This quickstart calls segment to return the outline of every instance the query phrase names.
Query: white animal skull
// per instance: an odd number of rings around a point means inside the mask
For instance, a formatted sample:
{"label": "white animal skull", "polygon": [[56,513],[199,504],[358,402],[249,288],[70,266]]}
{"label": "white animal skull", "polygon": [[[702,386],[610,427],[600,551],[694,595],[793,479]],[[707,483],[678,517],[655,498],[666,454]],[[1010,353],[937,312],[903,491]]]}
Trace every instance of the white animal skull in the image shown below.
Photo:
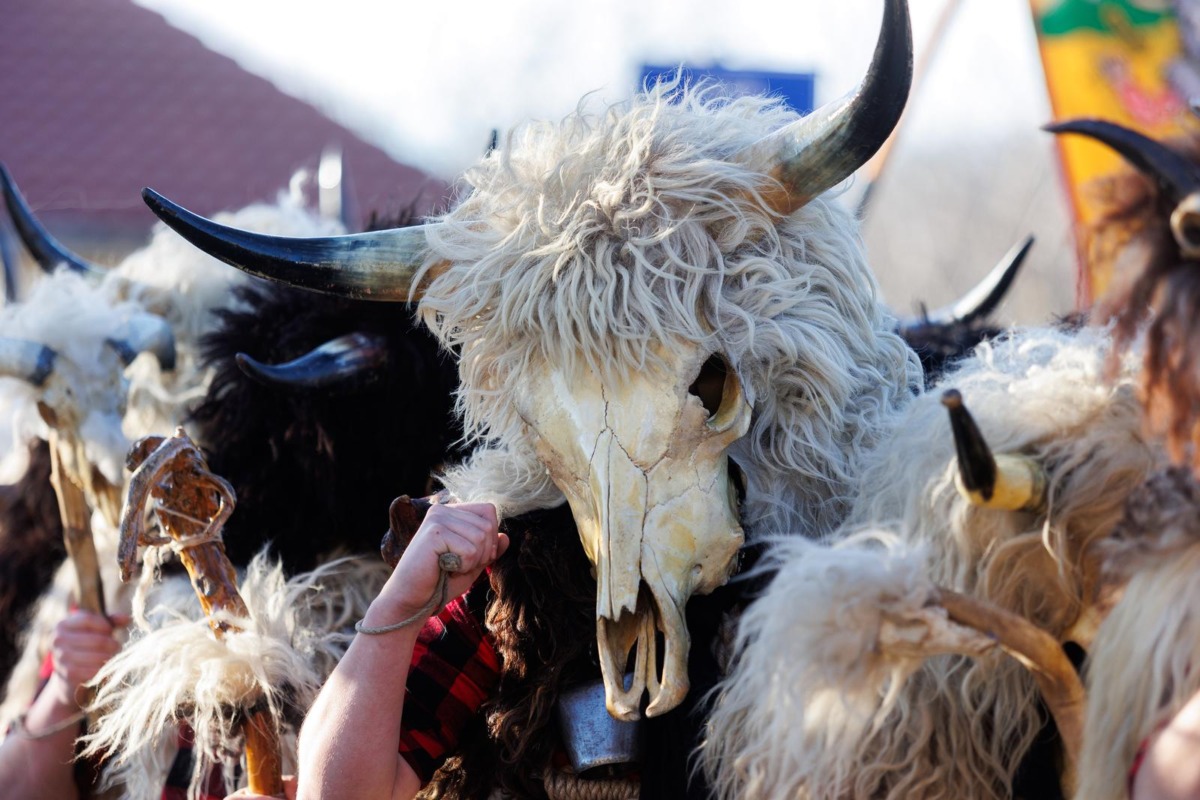
{"label": "white animal skull", "polygon": [[[687,660],[689,638],[683,609],[692,593],[707,594],[727,581],[743,538],[725,451],[749,429],[751,410],[737,375],[720,355],[711,355],[692,344],[679,342],[657,349],[661,365],[609,380],[584,366],[571,372],[558,365],[542,364],[545,380],[516,403],[554,482],[569,500],[585,550],[597,577],[597,637],[609,713],[620,719],[638,718],[643,691],[649,690],[648,716],[662,714],[679,704],[688,691]],[[665,647],[660,674],[655,632],[662,632]],[[625,679],[629,653],[637,647],[631,685]]]}

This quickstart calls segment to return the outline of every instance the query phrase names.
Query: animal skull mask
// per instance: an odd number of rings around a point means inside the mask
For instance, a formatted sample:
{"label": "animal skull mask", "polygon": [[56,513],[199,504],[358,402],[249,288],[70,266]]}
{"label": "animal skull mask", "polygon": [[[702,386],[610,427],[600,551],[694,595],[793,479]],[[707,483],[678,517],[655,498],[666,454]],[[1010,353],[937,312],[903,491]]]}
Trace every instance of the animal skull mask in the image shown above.
{"label": "animal skull mask", "polygon": [[[544,363],[544,391],[531,392],[517,400],[518,410],[533,436],[539,457],[570,504],[586,554],[593,565],[597,581],[597,639],[609,713],[620,719],[638,718],[643,691],[650,691],[649,716],[675,708],[688,691],[687,660],[689,637],[684,615],[685,603],[693,593],[707,594],[727,581],[743,538],[725,451],[748,430],[752,411],[737,376],[720,358],[683,343],[659,351],[665,365],[610,381],[585,368],[572,376],[554,365]],[[625,685],[628,655],[636,648],[631,684]],[[665,645],[660,674],[656,640],[660,631]]]}
{"label": "animal skull mask", "polygon": [[[750,404],[737,374],[721,356],[692,343],[705,337],[684,335],[685,341],[661,341],[653,366],[625,364],[612,370],[620,377],[586,372],[593,359],[572,357],[534,367],[550,348],[536,346],[517,360],[535,376],[509,395],[555,484],[568,499],[597,578],[598,643],[610,713],[623,719],[638,716],[643,692],[649,691],[648,715],[663,714],[686,695],[687,633],[682,612],[689,595],[711,591],[726,580],[743,537],[728,476],[727,448],[750,428]],[[447,307],[475,309],[467,326],[477,341],[511,343],[525,336],[511,316],[479,301],[478,291],[496,290],[494,276],[510,274],[515,278],[498,296],[524,297],[535,282],[503,252],[518,242],[531,257],[552,239],[556,248],[575,241],[575,252],[563,252],[554,269],[573,263],[586,273],[595,252],[645,251],[652,260],[661,246],[650,232],[636,233],[628,212],[655,208],[661,186],[654,177],[640,181],[634,209],[621,207],[631,199],[598,185],[582,186],[578,195],[549,202],[563,182],[542,176],[497,199],[481,186],[447,220],[416,227],[339,237],[288,239],[235,230],[198,216],[149,189],[143,198],[163,221],[205,252],[250,273],[316,291],[375,300],[409,302],[430,290]],[[905,104],[912,77],[911,31],[906,0],[885,0],[881,33],[869,71],[858,90],[808,115],[753,137],[741,137],[736,150],[709,154],[743,170],[752,164],[758,178],[726,187],[727,196],[714,198],[709,167],[678,174],[704,174],[683,205],[694,207],[696,219],[752,201],[772,221],[785,218],[850,175],[876,153],[892,131]],[[586,277],[595,296],[619,296],[618,280],[642,280],[644,269],[622,270],[620,279],[598,270]],[[689,317],[660,326],[663,331],[691,330],[702,309],[684,303],[653,305],[652,313]],[[483,254],[439,247],[439,242],[475,228],[491,249]],[[701,261],[724,246],[714,238],[678,280],[704,283],[716,275]],[[536,209],[537,224],[520,233],[511,228],[513,208]],[[547,337],[575,323],[575,319],[541,320]],[[635,652],[632,683],[623,681],[630,652]],[[560,208],[572,225],[560,226],[549,209]],[[462,210],[462,220],[480,212],[479,224],[452,219]],[[654,147],[638,147],[638,158],[649,158]],[[579,173],[584,184],[597,173],[590,168]],[[665,645],[660,668],[657,640],[660,632]],[[512,154],[494,164],[522,162]],[[485,268],[487,278],[464,274]],[[641,284],[635,296],[656,290]],[[580,239],[564,230],[587,231]],[[555,291],[570,292],[570,280]]]}

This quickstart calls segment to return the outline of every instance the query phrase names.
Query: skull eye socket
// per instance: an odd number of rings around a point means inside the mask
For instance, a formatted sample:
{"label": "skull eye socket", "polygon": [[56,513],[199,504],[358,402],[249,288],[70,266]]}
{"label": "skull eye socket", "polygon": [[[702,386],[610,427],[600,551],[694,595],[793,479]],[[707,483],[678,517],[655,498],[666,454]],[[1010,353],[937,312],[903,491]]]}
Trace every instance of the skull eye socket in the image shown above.
{"label": "skull eye socket", "polygon": [[721,354],[715,352],[702,365],[696,378],[689,388],[689,394],[699,399],[704,408],[708,413],[708,426],[715,431],[723,431],[737,422],[740,410],[744,403],[740,380],[735,372]]}
{"label": "skull eye socket", "polygon": [[717,415],[721,408],[727,378],[730,371],[724,359],[720,354],[714,353],[702,365],[696,378],[688,389],[689,394],[699,398],[710,419]]}

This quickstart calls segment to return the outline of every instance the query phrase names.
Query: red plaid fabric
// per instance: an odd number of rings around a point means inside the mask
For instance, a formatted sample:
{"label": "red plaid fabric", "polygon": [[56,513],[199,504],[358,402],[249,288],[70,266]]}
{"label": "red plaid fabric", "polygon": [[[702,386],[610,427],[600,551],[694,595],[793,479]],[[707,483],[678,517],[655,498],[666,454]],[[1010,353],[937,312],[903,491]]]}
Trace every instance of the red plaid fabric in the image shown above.
{"label": "red plaid fabric", "polygon": [[485,572],[467,594],[451,602],[441,613],[427,621],[419,636],[408,675],[399,752],[423,783],[427,783],[444,760],[456,751],[464,727],[472,720],[498,683],[500,668],[499,658],[480,619],[489,585]]}

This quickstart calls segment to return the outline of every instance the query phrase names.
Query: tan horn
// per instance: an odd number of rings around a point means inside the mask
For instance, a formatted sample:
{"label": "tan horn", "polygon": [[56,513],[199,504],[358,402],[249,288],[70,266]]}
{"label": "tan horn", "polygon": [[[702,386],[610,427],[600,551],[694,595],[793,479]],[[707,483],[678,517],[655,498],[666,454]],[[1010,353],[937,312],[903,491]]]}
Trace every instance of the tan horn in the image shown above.
{"label": "tan horn", "polygon": [[1011,454],[994,455],[963,402],[960,392],[952,389],[943,393],[942,403],[948,408],[958,460],[956,483],[959,493],[972,504],[984,508],[1017,511],[1021,510],[1036,511],[1044,507],[1046,492],[1045,470],[1030,457]]}
{"label": "tan horn", "polygon": [[886,0],[881,31],[868,73],[858,88],[844,97],[828,104],[772,135],[771,140],[755,148],[777,146],[778,162],[771,174],[779,183],[781,191],[767,194],[766,200],[775,211],[788,216],[812,199],[846,179],[869,160],[887,140],[898,123],[906,104],[912,81],[913,59],[911,23],[906,0]]}
{"label": "tan horn", "polygon": [[143,200],[161,220],[195,246],[213,257],[252,275],[313,291],[365,300],[408,302],[420,296],[414,284],[427,251],[425,225],[333,237],[295,238],[254,233],[219,224],[187,210],[150,189],[143,189]]}

